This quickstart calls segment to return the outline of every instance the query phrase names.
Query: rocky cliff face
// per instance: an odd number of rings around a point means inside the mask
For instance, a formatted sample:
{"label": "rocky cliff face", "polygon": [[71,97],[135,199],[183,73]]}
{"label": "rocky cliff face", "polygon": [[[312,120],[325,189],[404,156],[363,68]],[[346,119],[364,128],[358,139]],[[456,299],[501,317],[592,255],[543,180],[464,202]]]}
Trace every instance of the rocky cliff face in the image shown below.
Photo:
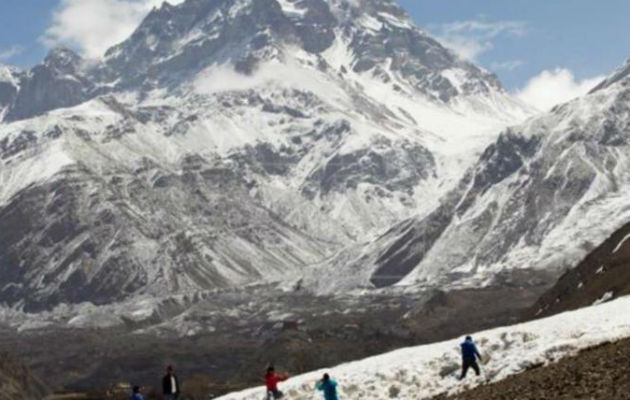
{"label": "rocky cliff face", "polygon": [[4,119],[8,121],[18,120],[36,116],[55,109],[74,106],[88,99],[93,88],[93,84],[88,77],[84,75],[81,58],[69,49],[58,48],[49,53],[44,62],[20,77],[15,91],[7,103],[9,106]]}

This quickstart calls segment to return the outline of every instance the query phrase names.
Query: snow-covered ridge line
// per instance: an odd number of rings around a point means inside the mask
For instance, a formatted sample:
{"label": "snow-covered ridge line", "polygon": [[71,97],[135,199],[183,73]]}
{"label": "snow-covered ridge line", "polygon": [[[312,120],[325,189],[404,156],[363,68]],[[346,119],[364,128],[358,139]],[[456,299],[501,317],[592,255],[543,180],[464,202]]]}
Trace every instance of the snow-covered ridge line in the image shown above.
{"label": "snow-covered ridge line", "polygon": [[[459,371],[460,356],[458,352],[459,338],[439,343],[403,349],[355,362],[340,365],[327,371],[340,382],[340,398],[374,400],[394,397],[400,399],[427,399],[442,393],[453,394],[479,385],[484,382],[494,382],[522,372],[531,366],[549,363],[577,353],[581,350],[611,341],[616,341],[630,336],[630,316],[627,312],[630,306],[630,297],[624,297],[615,301],[526,323],[484,331],[473,335],[477,342],[484,357],[482,368],[485,379],[470,378],[462,384],[456,378]],[[292,378],[283,388],[289,399],[296,400],[317,399],[321,396],[313,390],[314,382],[323,375],[323,370],[309,373]],[[220,398],[226,400],[238,400],[259,399],[264,393],[264,388],[256,388],[230,394]]]}

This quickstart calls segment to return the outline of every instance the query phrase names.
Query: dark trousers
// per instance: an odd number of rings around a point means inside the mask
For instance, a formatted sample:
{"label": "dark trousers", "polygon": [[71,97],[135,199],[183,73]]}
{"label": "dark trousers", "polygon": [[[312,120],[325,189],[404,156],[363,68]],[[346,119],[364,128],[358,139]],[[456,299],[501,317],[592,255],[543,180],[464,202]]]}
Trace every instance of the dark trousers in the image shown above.
{"label": "dark trousers", "polygon": [[268,390],[267,395],[267,400],[272,400],[281,399],[284,395],[281,391],[277,390]]}
{"label": "dark trousers", "polygon": [[460,379],[464,379],[466,377],[468,370],[472,367],[478,377],[480,374],[480,369],[476,359],[474,358],[464,358],[463,361],[462,367],[462,371]]}

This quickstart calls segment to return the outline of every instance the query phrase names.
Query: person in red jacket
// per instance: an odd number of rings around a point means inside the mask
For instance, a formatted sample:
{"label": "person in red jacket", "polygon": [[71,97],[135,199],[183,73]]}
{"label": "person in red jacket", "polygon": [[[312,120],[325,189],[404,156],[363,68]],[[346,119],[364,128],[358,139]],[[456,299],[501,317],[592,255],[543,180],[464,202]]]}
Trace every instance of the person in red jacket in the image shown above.
{"label": "person in red jacket", "polygon": [[265,377],[267,396],[267,400],[275,400],[283,398],[283,394],[278,388],[278,383],[285,381],[290,378],[288,374],[279,374],[275,372],[275,367],[271,366],[267,369],[267,373]]}

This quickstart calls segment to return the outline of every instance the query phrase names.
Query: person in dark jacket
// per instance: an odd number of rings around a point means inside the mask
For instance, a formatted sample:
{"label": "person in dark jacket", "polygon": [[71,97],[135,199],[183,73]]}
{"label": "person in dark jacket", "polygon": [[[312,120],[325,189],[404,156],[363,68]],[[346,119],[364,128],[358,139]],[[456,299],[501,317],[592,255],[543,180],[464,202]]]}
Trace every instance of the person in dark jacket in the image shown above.
{"label": "person in dark jacket", "polygon": [[145,400],[143,395],[141,394],[140,387],[138,386],[133,386],[131,400]]}
{"label": "person in dark jacket", "polygon": [[173,367],[169,365],[167,368],[167,374],[163,377],[162,382],[163,393],[165,396],[166,400],[176,400],[179,396],[181,387],[180,386],[178,379],[173,370]]}
{"label": "person in dark jacket", "polygon": [[275,368],[273,366],[269,366],[265,378],[266,389],[267,395],[267,400],[277,399],[281,399],[284,395],[278,388],[278,383],[285,381],[289,379],[289,374],[279,374],[275,372]]}
{"label": "person in dark jacket", "polygon": [[330,378],[329,374],[326,373],[321,380],[316,383],[316,389],[323,392],[325,400],[338,400],[337,389],[337,385],[338,385],[336,381]]}
{"label": "person in dark jacket", "polygon": [[478,377],[480,374],[480,369],[477,360],[481,360],[481,356],[471,336],[467,336],[464,342],[460,344],[462,356],[462,372],[460,378],[461,381],[466,377],[468,370],[472,367]]}

